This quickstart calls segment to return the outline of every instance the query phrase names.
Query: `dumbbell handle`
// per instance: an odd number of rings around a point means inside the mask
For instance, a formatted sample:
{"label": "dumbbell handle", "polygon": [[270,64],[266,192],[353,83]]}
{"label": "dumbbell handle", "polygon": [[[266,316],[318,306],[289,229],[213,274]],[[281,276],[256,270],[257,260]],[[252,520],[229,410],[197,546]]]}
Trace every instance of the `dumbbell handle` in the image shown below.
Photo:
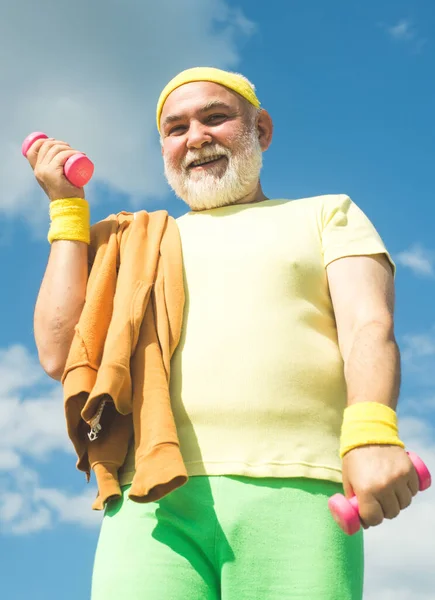
{"label": "dumbbell handle", "polygon": [[[360,522],[358,501],[355,495],[350,498],[346,498],[341,494],[336,494],[328,500],[328,505],[333,517],[346,534],[352,535],[360,529]],[[413,464],[418,476],[419,482],[419,491],[423,491],[429,488],[431,484],[431,476],[429,471],[424,463],[416,453],[409,451],[408,455]]]}
{"label": "dumbbell handle", "polygon": [[[70,182],[73,185],[80,188],[86,185],[92,177],[94,170],[94,166],[88,157],[81,153],[78,153],[67,160],[64,166],[64,172],[65,176]],[[41,132],[34,132],[25,138],[22,145],[22,154],[26,157],[29,150],[33,143],[40,139],[48,139],[47,135]]]}

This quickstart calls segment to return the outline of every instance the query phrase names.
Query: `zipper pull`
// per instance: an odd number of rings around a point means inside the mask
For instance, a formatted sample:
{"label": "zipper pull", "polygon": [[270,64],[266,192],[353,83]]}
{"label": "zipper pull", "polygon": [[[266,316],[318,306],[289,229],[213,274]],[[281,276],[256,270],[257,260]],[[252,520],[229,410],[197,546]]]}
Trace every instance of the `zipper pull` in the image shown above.
{"label": "zipper pull", "polygon": [[102,428],[100,421],[102,413],[106,404],[106,400],[103,400],[100,405],[95,415],[90,424],[90,432],[87,433],[88,437],[91,442],[97,439],[98,435]]}
{"label": "zipper pull", "polygon": [[90,432],[87,434],[90,441],[95,441],[93,440],[97,439],[99,431],[101,431],[101,425],[98,423],[96,423],[93,427],[92,425]]}

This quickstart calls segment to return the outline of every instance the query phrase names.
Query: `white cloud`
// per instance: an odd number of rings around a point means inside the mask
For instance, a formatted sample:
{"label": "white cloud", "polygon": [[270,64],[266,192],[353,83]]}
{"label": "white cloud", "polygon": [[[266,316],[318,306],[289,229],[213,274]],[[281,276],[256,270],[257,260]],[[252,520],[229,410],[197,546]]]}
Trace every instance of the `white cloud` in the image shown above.
{"label": "white cloud", "polygon": [[18,389],[28,388],[39,382],[44,378],[44,374],[38,363],[32,355],[22,345],[14,345],[6,349],[0,349],[0,395],[13,393]]}
{"label": "white cloud", "polygon": [[409,19],[401,19],[393,25],[384,27],[387,33],[391,39],[397,42],[406,43],[412,47],[414,53],[419,53],[428,41],[425,38],[421,37],[417,29]]}
{"label": "white cloud", "polygon": [[[21,467],[19,472],[12,472],[8,482],[0,480],[0,529],[2,534],[24,535],[50,529],[61,523],[89,528],[97,527],[101,524],[102,513],[90,509],[97,493],[93,485],[81,493],[72,494],[53,488],[46,488],[40,485],[37,471]],[[21,479],[24,471],[26,481],[25,486]]]}
{"label": "white cloud", "polygon": [[403,356],[406,361],[409,358],[420,358],[435,355],[435,337],[429,333],[425,333],[423,334],[408,334],[403,337],[405,344],[403,352]]}
{"label": "white cloud", "polygon": [[405,267],[410,269],[417,275],[428,277],[434,277],[434,253],[423,249],[421,246],[417,245],[409,249],[402,252],[397,255],[396,260],[397,263]]}
{"label": "white cloud", "polygon": [[11,524],[9,528],[5,528],[5,533],[8,532],[17,535],[25,535],[41,531],[41,530],[50,528],[51,524],[51,513],[46,507],[36,507],[30,506],[24,518],[18,519],[22,515],[17,515],[17,521]]}
{"label": "white cloud", "polygon": [[[0,176],[2,183],[0,211],[9,216],[20,216],[36,229],[47,219],[47,203],[20,151],[22,139],[30,132],[40,130],[66,141],[92,158],[96,166],[94,179],[106,183],[112,191],[121,191],[130,195],[131,204],[136,205],[147,196],[161,197],[166,191],[158,139],[155,127],[155,105],[161,89],[170,78],[182,69],[200,64],[236,68],[239,60],[237,44],[241,37],[251,35],[255,26],[241,11],[223,0],[158,0],[126,0],[119,2],[76,0],[72,11],[69,4],[40,0],[36,11],[33,0],[16,0],[4,4],[0,26],[0,67],[2,74],[2,87],[9,92],[1,96],[0,110],[9,117],[3,120],[0,147]],[[95,201],[95,188],[90,184],[87,195]]]}
{"label": "white cloud", "polygon": [[[59,384],[51,382],[43,372],[36,359],[24,346],[16,345],[0,351],[0,531],[5,534],[24,535],[53,527],[58,523],[77,524],[86,527],[97,526],[101,520],[101,514],[96,514],[91,508],[96,492],[95,485],[85,486],[83,493],[68,493],[63,490],[43,486],[39,479],[45,462],[60,452],[71,453],[71,471],[73,475],[75,462],[72,445],[67,436],[64,416],[62,391]],[[32,385],[34,389],[30,395],[28,390]]]}
{"label": "white cloud", "polygon": [[417,396],[411,397],[406,399],[406,409],[413,414],[419,416],[423,414],[427,415],[431,413],[435,413],[435,393],[432,391],[429,395]]}
{"label": "white cloud", "polygon": [[71,496],[57,489],[44,489],[40,488],[35,491],[35,499],[42,502],[56,513],[61,522],[71,524],[78,524],[85,527],[93,527],[100,524],[102,517],[102,513],[90,509],[95,499],[96,492],[93,486],[89,489],[80,494]]}
{"label": "white cloud", "polygon": [[411,40],[415,38],[416,32],[411,23],[410,20],[402,19],[392,26],[388,27],[388,32],[393,39],[400,40]]}
{"label": "white cloud", "polygon": [[46,457],[49,453],[60,450],[70,452],[71,444],[66,437],[62,390],[54,389],[46,392],[41,392],[42,397],[25,397],[21,399],[16,397],[1,397],[0,414],[0,450],[14,452],[40,459]]}
{"label": "white cloud", "polygon": [[423,333],[410,334],[404,335],[400,343],[401,353],[404,371],[404,373],[413,377],[415,387],[422,389],[422,386],[430,386],[430,389],[425,391],[425,396],[431,395],[430,390],[435,384],[435,372],[433,368],[435,357],[435,328],[431,327]]}
{"label": "white cloud", "polygon": [[[46,458],[50,453],[59,451],[72,452],[72,447],[67,437],[63,408],[63,397],[60,385],[50,382],[36,359],[22,346],[16,345],[0,351],[0,470],[16,469],[21,463],[23,457],[31,457],[40,460]],[[29,395],[28,390],[31,386],[39,390]]]}
{"label": "white cloud", "polygon": [[19,494],[15,492],[10,492],[2,494],[1,499],[1,515],[2,521],[7,523],[13,521],[20,513],[24,507],[24,498]]}
{"label": "white cloud", "polygon": [[14,469],[18,468],[21,462],[20,457],[15,451],[4,448],[0,448],[0,471],[5,470]]}

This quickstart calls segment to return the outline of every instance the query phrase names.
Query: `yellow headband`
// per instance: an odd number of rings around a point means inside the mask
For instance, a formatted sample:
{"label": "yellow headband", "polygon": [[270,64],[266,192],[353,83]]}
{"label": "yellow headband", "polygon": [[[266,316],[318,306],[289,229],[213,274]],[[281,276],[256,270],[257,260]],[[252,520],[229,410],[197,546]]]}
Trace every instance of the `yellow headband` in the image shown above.
{"label": "yellow headband", "polygon": [[201,81],[207,81],[216,83],[235,91],[257,108],[260,108],[260,103],[251,84],[240,74],[224,71],[216,68],[208,67],[195,67],[184,71],[180,73],[167,84],[161,93],[158,101],[156,119],[157,117],[157,128],[160,132],[160,119],[164,103],[173,91],[184,84]]}

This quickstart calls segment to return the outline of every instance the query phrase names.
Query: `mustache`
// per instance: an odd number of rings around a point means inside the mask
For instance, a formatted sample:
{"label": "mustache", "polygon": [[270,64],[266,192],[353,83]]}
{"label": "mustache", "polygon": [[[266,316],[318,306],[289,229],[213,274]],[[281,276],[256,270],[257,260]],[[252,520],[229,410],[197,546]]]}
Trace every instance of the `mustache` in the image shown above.
{"label": "mustache", "polygon": [[231,152],[226,148],[217,144],[212,147],[208,147],[205,149],[194,151],[190,150],[185,157],[181,165],[183,169],[187,169],[192,162],[199,160],[206,160],[210,158],[217,156],[215,155],[225,156],[229,159],[231,156]]}

